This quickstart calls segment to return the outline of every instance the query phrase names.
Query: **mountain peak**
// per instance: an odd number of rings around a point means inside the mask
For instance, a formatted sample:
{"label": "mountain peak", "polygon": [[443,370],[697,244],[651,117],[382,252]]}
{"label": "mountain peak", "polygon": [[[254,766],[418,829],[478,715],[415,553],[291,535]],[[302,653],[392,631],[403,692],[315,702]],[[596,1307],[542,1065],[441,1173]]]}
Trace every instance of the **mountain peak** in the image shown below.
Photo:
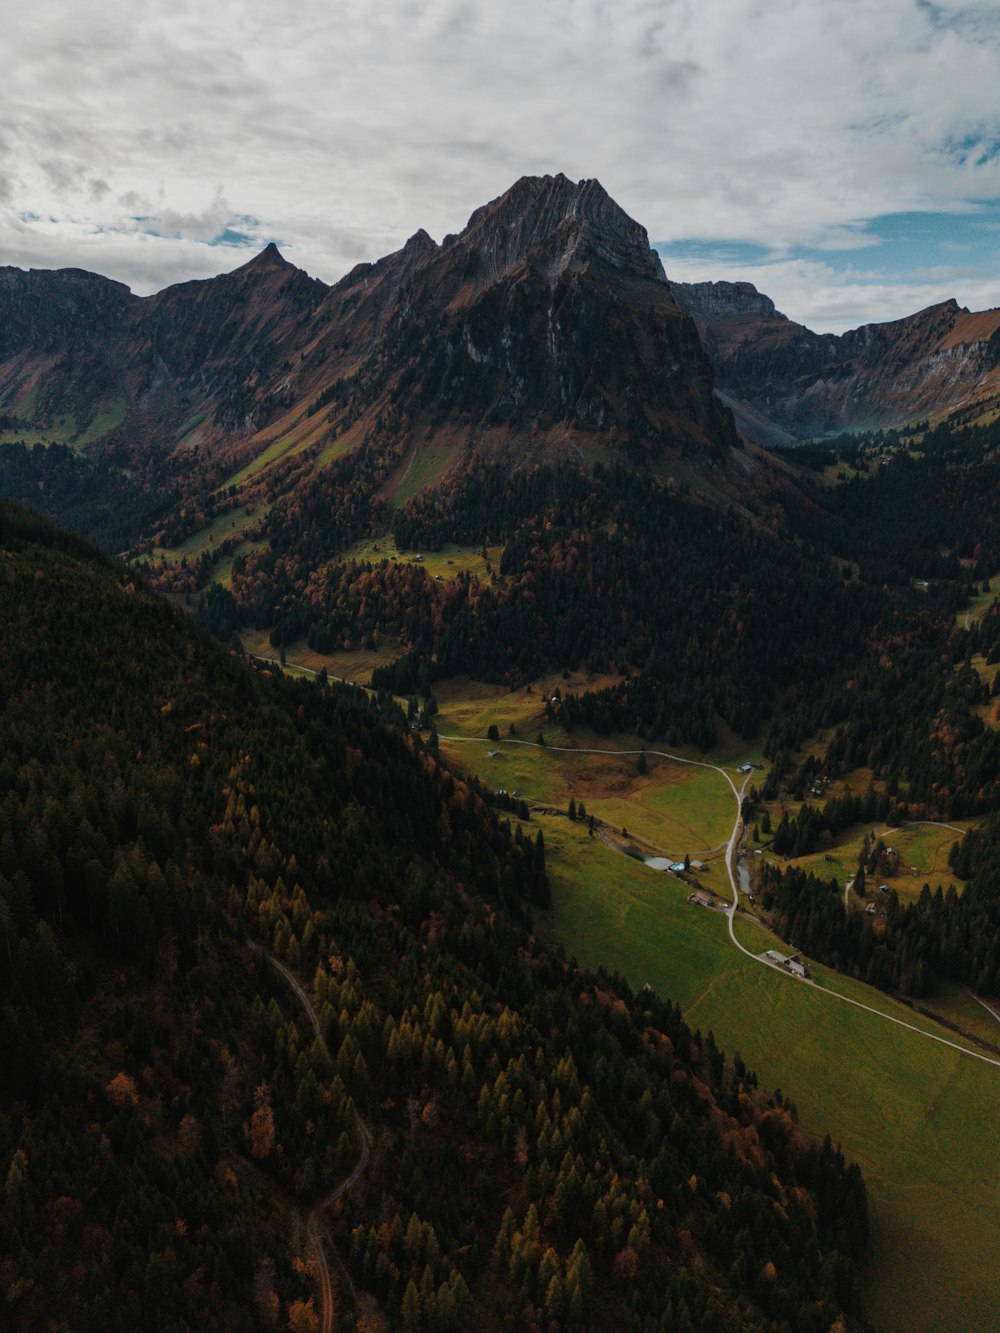
{"label": "mountain peak", "polygon": [[295,268],[280,252],[275,242],[271,241],[252,259],[235,271],[238,272],[258,272],[278,269],[282,270]]}
{"label": "mountain peak", "polygon": [[519,178],[505,193],[474,212],[461,235],[447,238],[446,245],[465,245],[477,252],[488,277],[495,278],[526,262],[534,263],[551,277],[583,267],[594,257],[617,269],[654,280],[665,281],[659,257],[650,246],[646,229],[629,216],[611,197],[596,178],[574,182],[562,174]]}
{"label": "mountain peak", "polygon": [[404,253],[416,254],[416,253],[436,251],[438,247],[425,229],[419,228],[406,242],[403,248]]}

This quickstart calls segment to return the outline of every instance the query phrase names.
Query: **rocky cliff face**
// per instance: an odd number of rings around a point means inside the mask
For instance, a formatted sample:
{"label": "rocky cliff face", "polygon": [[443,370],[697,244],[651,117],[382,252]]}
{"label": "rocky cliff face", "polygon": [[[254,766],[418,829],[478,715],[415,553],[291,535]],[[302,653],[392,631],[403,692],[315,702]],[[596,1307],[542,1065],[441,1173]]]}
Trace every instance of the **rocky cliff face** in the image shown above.
{"label": "rocky cliff face", "polygon": [[582,432],[637,458],[653,459],[665,451],[720,453],[736,442],[729,415],[713,396],[712,373],[692,321],[677,307],[644,228],[626,215],[596,181],[572,182],[561,176],[523,179],[497,199],[474,212],[466,228],[437,245],[420,232],[399,252],[376,265],[360,267],[329,292],[321,312],[331,331],[324,340],[329,366],[343,377],[352,376],[364,403],[387,402],[394,417],[411,423],[423,416],[472,442],[492,432],[523,442],[530,434],[536,453],[547,438]]}
{"label": "rocky cliff face", "polygon": [[569,271],[581,271],[593,257],[618,270],[654,280],[665,281],[662,264],[650,246],[646,230],[623,211],[595,179],[574,183],[561,174],[551,177],[524,177],[497,199],[475,211],[461,235],[446,237],[443,249],[457,247],[474,253],[479,261],[478,282],[484,286],[513,275],[523,264],[534,263],[547,278],[554,279]]}
{"label": "rocky cliff face", "polygon": [[121,332],[128,313],[138,302],[126,286],[95,274],[76,269],[26,271],[6,266],[0,269],[0,361],[19,354],[56,352],[75,339],[103,339]]}
{"label": "rocky cliff face", "polygon": [[768,443],[899,425],[929,417],[937,419],[958,412],[973,417],[1000,393],[1000,310],[972,313],[950,300],[900,320],[863,326],[839,336],[817,334],[785,317],[750,284],[672,284],[679,304],[692,314],[714,366],[719,391],[732,408],[743,433],[759,442]]}
{"label": "rocky cliff face", "polygon": [[782,320],[787,318],[777,311],[772,300],[758,291],[754,285],[748,282],[731,282],[719,281],[694,283],[671,282],[671,288],[680,307],[694,317],[707,320],[746,316]]}
{"label": "rocky cliff face", "polygon": [[193,404],[210,405],[213,422],[226,434],[261,429],[271,419],[281,398],[281,371],[290,367],[289,356],[302,340],[304,327],[329,288],[286,261],[272,244],[251,261],[232,272],[215,278],[172,286],[140,303],[131,320],[127,367],[131,396],[147,417],[155,410],[183,410],[187,416]]}

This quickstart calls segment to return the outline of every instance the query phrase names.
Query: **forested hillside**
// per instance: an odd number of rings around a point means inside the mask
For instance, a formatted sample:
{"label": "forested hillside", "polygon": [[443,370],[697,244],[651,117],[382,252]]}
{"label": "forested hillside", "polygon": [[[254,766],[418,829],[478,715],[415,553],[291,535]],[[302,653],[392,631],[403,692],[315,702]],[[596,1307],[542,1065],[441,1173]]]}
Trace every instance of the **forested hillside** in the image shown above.
{"label": "forested hillside", "polygon": [[[79,1330],[317,1328],[316,1270],[305,1220],[316,1203],[354,1168],[366,1133],[373,1146],[358,1183],[322,1221],[341,1328],[802,1329],[861,1327],[854,1272],[868,1229],[863,1181],[832,1146],[807,1142],[781,1096],[764,1093],[740,1061],[686,1028],[670,1002],[582,972],[533,941],[530,912],[547,896],[543,843],[527,822],[510,829],[477,790],[446,773],[390,705],[381,713],[362,695],[276,680],[221,652],[127,574],[23,512],[0,508],[0,614],[6,651],[0,664],[0,1037],[6,1054],[0,1104],[0,1288],[10,1328],[72,1327]],[[319,1014],[321,1039],[273,959],[302,979]]]}

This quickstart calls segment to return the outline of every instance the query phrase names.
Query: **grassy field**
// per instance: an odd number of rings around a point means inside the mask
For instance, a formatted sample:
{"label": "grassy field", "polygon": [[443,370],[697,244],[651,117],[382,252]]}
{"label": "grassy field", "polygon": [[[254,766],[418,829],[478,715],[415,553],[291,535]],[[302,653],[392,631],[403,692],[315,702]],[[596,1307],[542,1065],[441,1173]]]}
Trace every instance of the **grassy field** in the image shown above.
{"label": "grassy field", "polygon": [[125,417],[125,400],[119,400],[113,406],[94,418],[82,431],[75,416],[70,413],[60,415],[54,418],[49,426],[42,428],[31,426],[17,427],[0,432],[0,445],[21,441],[30,446],[52,443],[68,445],[77,450],[85,448],[89,444],[105,435],[122,423]]}
{"label": "grassy field", "polygon": [[76,439],[76,419],[71,413],[55,417],[50,426],[43,428],[36,428],[32,426],[16,427],[0,432],[0,445],[21,442],[28,446],[43,445],[53,443],[68,445],[74,447],[79,443]]}
{"label": "grassy field", "polygon": [[998,582],[1000,575],[994,575],[988,582],[990,591],[979,591],[971,596],[967,605],[964,609],[956,613],[956,619],[959,624],[971,624],[981,619],[998,596],[994,585],[1000,586]]}
{"label": "grassy field", "polygon": [[215,516],[206,527],[196,532],[176,547],[154,549],[154,556],[177,563],[184,559],[195,560],[230,537],[245,532],[248,528],[255,527],[266,514],[269,506],[252,504],[248,515],[244,506],[231,509]]}
{"label": "grassy field", "polygon": [[270,464],[295,448],[298,442],[292,439],[281,437],[259,453],[249,462],[228,478],[218,489],[217,493],[223,492],[231,486],[239,487],[245,482],[255,476]]}
{"label": "grassy field", "polygon": [[[497,568],[503,548],[499,546],[487,547],[487,560],[482,557],[482,548],[447,544],[438,552],[420,552],[422,565],[432,577],[453,578],[463,572],[471,573],[484,582],[489,582],[488,561],[493,570]],[[391,532],[379,536],[362,539],[337,558],[343,561],[381,563],[388,562],[413,563],[417,552],[399,551]]]}
{"label": "grassy field", "polygon": [[440,477],[455,459],[457,446],[453,440],[439,439],[428,445],[417,445],[396,486],[392,499],[395,507],[400,508],[406,501]]}
{"label": "grassy field", "polygon": [[[389,648],[320,654],[310,649],[303,639],[286,647],[286,669],[291,672],[316,673],[326,667],[329,677],[367,686],[373,669],[392,660],[397,653]],[[278,651],[270,644],[267,630],[255,630],[247,629],[241,635],[244,650],[251,655],[270,659],[278,657]]]}
{"label": "grassy field", "polygon": [[264,540],[245,540],[228,555],[214,565],[212,573],[213,579],[222,586],[227,588],[231,587],[234,561],[241,556],[245,557],[253,551],[265,549],[267,544]]}
{"label": "grassy field", "polygon": [[86,429],[79,437],[76,443],[81,448],[102,437],[118,427],[125,420],[126,408],[125,402],[122,398],[116,402],[108,409],[94,418]]}
{"label": "grassy field", "polygon": [[[568,736],[549,726],[546,747],[519,744],[503,728],[500,742],[481,740],[491,722],[513,715],[519,718],[518,731],[533,739],[537,729],[537,697],[521,692],[495,697],[491,687],[463,683],[466,692],[461,700],[446,698],[438,718],[441,754],[454,769],[473,773],[489,786],[515,792],[528,802],[565,811],[571,798],[597,819],[615,841],[633,846],[643,853],[681,860],[687,854],[705,867],[692,875],[692,884],[709,890],[727,902],[731,893],[725,865],[725,847],[731,831],[734,809],[732,791],[715,771],[648,755],[645,774],[640,771],[638,756],[615,753],[586,753],[586,749],[634,748],[638,742],[627,737]],[[582,747],[568,753],[555,747],[566,745]],[[512,702],[506,711],[500,706],[504,698]]]}
{"label": "grassy field", "polygon": [[899,874],[868,877],[868,901],[879,901],[878,885],[884,882],[895,890],[901,902],[916,901],[925,882],[933,888],[953,882],[960,888],[962,883],[949,868],[947,859],[951,846],[962,839],[962,831],[974,821],[961,821],[950,827],[932,824],[911,824],[898,828],[891,828],[882,823],[851,826],[815,853],[798,858],[771,857],[766,850],[768,839],[763,836],[761,844],[765,849],[765,859],[782,866],[797,866],[824,879],[834,878],[842,888],[855,875],[865,834],[871,833],[899,854]]}
{"label": "grassy field", "polygon": [[[605,848],[567,820],[543,819],[553,886],[554,909],[540,926],[586,965],[616,968],[636,987],[648,983],[680,1003],[691,1025],[713,1033],[729,1054],[738,1050],[766,1086],[780,1086],[796,1103],[803,1126],[817,1136],[829,1132],[864,1169],[870,1192],[874,1247],[864,1278],[869,1312],[878,1330],[972,1331],[996,1328],[995,1312],[1000,1306],[1000,1277],[994,1257],[1000,1213],[1000,1071],[835,1000],[740,955],[728,942],[724,915],[688,904],[683,884]],[[931,1026],[908,1009],[819,968],[818,979],[919,1026]],[[773,937],[743,920],[737,933],[754,950],[774,946]]]}
{"label": "grassy field", "polygon": [[200,426],[207,416],[207,412],[202,409],[193,413],[180,425],[175,434],[175,439],[179,442],[183,442]]}

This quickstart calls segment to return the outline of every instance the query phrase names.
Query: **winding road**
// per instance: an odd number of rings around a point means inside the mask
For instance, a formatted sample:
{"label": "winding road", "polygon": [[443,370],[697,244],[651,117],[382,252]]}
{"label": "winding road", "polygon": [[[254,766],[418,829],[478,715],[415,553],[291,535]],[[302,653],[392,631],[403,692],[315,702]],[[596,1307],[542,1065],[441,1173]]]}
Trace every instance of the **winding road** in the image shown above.
{"label": "winding road", "polygon": [[[745,947],[737,937],[734,924],[739,905],[739,893],[736,869],[736,859],[742,828],[742,802],[751,774],[747,775],[741,788],[737,787],[730,773],[720,766],[670,753],[653,750],[566,747],[552,746],[506,737],[502,742],[503,746],[517,745],[559,753],[628,756],[644,754],[711,770],[720,774],[731,788],[736,804],[736,813],[732,832],[727,845],[725,862],[733,899],[727,910],[728,931],[731,942],[740,952],[757,964],[768,968],[791,983],[807,985],[813,992],[859,1009],[929,1040],[951,1048],[963,1055],[1000,1068],[1000,1060],[978,1052],[841,993],[818,985],[812,980],[798,977]],[[489,743],[487,738],[440,734],[438,739],[454,743]]]}
{"label": "winding road", "polygon": [[[360,1146],[358,1159],[348,1176],[313,1205],[306,1218],[305,1231],[308,1244],[316,1263],[320,1294],[320,1333],[332,1333],[335,1313],[332,1279],[322,1237],[322,1220],[324,1212],[358,1181],[366,1169],[370,1158],[371,1146],[370,1132],[359,1114],[356,1123]],[[280,972],[296,996],[305,1012],[316,1036],[326,1049],[326,1045],[317,1013],[308,992],[285,964],[253,942],[252,947],[270,962],[275,969]]]}

